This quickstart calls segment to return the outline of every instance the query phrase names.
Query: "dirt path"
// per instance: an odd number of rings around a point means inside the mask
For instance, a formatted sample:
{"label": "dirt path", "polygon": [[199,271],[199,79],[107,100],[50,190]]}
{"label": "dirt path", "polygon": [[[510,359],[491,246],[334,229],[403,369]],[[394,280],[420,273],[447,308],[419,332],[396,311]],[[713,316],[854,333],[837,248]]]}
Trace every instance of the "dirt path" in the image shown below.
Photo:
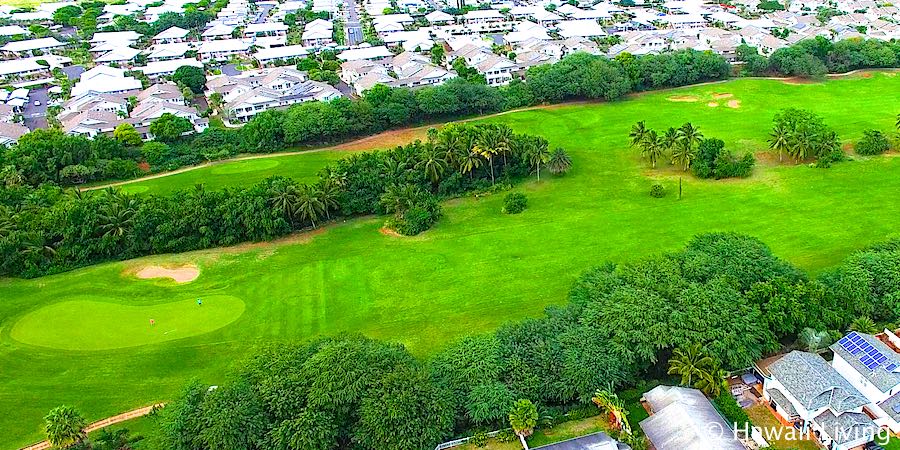
{"label": "dirt path", "polygon": [[[150,414],[154,408],[162,408],[166,403],[157,403],[157,404],[141,408],[127,412],[91,423],[85,428],[85,432],[89,433],[105,427]],[[44,450],[52,448],[51,444],[46,440],[39,443],[26,447],[21,448],[20,450]]]}
{"label": "dirt path", "polygon": [[[423,138],[427,129],[443,125],[439,123],[392,130],[342,143],[335,146],[314,149],[239,156],[234,158],[225,159],[128,180],[87,187],[79,187],[79,191],[88,191],[121,186],[174,175],[216,165],[239,161],[270,158],[320,152],[329,150],[334,151],[355,151],[371,149],[376,142],[385,143],[390,147],[407,143],[412,141],[416,138]],[[604,100],[578,100],[568,102],[532,106],[458,120],[450,122],[467,122],[501,116],[526,111],[542,109],[550,109],[596,103],[602,103]],[[782,81],[788,83],[797,82],[797,77],[740,77],[713,81],[672,88],[631,93],[624,97],[630,99],[652,94],[724,83],[739,79],[761,79]],[[867,72],[900,72],[900,69],[861,69],[839,74],[827,74],[826,78],[839,78]]]}

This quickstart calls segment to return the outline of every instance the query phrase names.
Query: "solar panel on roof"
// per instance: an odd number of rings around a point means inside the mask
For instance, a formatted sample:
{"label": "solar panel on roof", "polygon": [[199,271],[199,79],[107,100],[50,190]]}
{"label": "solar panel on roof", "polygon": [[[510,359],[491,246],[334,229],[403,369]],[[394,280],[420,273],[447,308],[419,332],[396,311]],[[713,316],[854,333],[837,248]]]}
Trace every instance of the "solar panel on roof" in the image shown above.
{"label": "solar panel on roof", "polygon": [[895,413],[900,413],[900,403],[897,404],[892,407],[894,408],[892,408]]}
{"label": "solar panel on roof", "polygon": [[898,367],[897,364],[893,363],[892,363],[885,367],[885,369],[890,372],[894,370]]}

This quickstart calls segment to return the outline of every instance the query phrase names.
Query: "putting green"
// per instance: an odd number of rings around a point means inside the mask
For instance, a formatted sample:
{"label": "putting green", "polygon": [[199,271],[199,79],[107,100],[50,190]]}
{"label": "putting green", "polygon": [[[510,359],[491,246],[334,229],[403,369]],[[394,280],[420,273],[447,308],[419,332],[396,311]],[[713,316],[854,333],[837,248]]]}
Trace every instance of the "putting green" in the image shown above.
{"label": "putting green", "polygon": [[[228,325],[241,316],[245,308],[243,301],[233,296],[215,295],[202,297],[202,305],[198,305],[195,298],[148,306],[136,306],[124,305],[113,300],[99,301],[94,297],[90,300],[70,300],[49,305],[27,314],[14,325],[11,331],[11,338],[27,344],[69,350],[106,350],[151,344],[204,334]],[[151,318],[155,323],[150,325]]]}
{"label": "putting green", "polygon": [[270,169],[280,165],[280,161],[270,158],[260,158],[251,160],[241,161],[237,163],[230,163],[218,167],[214,167],[211,172],[214,174],[232,174],[252,172]]}

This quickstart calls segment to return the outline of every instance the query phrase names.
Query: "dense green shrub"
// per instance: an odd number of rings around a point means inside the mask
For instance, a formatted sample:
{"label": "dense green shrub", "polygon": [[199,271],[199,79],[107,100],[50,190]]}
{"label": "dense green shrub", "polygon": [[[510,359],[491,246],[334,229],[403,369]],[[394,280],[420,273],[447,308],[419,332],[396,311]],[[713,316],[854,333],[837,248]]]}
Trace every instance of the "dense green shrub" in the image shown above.
{"label": "dense green shrub", "polygon": [[753,425],[745,411],[739,405],[730,392],[723,392],[713,399],[713,403],[726,420],[729,425],[734,424],[737,430],[751,429]]}
{"label": "dense green shrub", "polygon": [[691,166],[693,173],[700,178],[711,178],[718,179],[738,177],[745,178],[751,175],[756,160],[749,152],[739,159],[735,158],[732,153],[724,148],[724,143],[721,139],[710,138],[702,141],[698,147],[696,156]]}
{"label": "dense green shrub", "polygon": [[513,192],[506,195],[504,199],[504,205],[502,211],[507,214],[517,214],[523,212],[527,206],[527,198],[525,194],[518,192]]}
{"label": "dense green shrub", "polygon": [[885,134],[877,130],[868,130],[864,132],[864,137],[855,144],[854,148],[857,154],[862,155],[876,155],[884,153],[890,150],[890,142]]}
{"label": "dense green shrub", "polygon": [[661,184],[655,182],[651,187],[650,192],[650,196],[656,198],[661,198],[665,197],[666,193],[665,187]]}

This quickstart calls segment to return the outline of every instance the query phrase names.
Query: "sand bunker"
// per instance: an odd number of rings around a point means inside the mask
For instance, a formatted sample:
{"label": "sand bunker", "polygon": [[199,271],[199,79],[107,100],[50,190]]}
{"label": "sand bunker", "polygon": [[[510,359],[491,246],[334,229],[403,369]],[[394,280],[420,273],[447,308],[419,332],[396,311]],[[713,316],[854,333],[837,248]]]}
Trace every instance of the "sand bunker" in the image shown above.
{"label": "sand bunker", "polygon": [[729,108],[733,108],[735,109],[740,108],[741,104],[740,100],[730,100],[727,104],[727,105]]}
{"label": "sand bunker", "polygon": [[724,99],[733,97],[733,94],[731,93],[716,93],[711,96],[715,99]]}
{"label": "sand bunker", "polygon": [[404,236],[395,231],[386,227],[381,227],[379,230],[381,234],[386,235],[384,236],[398,237],[402,237]]}
{"label": "sand bunker", "polygon": [[670,101],[677,102],[696,102],[698,101],[698,97],[690,95],[684,95],[682,96],[672,96],[668,97],[669,102]]}
{"label": "sand bunker", "polygon": [[710,102],[706,105],[709,107],[717,107],[720,105],[716,102]]}
{"label": "sand bunker", "polygon": [[136,276],[142,279],[169,278],[178,283],[185,283],[195,280],[199,275],[199,270],[196,266],[190,265],[173,268],[167,268],[160,266],[148,266],[143,268],[136,272]]}

